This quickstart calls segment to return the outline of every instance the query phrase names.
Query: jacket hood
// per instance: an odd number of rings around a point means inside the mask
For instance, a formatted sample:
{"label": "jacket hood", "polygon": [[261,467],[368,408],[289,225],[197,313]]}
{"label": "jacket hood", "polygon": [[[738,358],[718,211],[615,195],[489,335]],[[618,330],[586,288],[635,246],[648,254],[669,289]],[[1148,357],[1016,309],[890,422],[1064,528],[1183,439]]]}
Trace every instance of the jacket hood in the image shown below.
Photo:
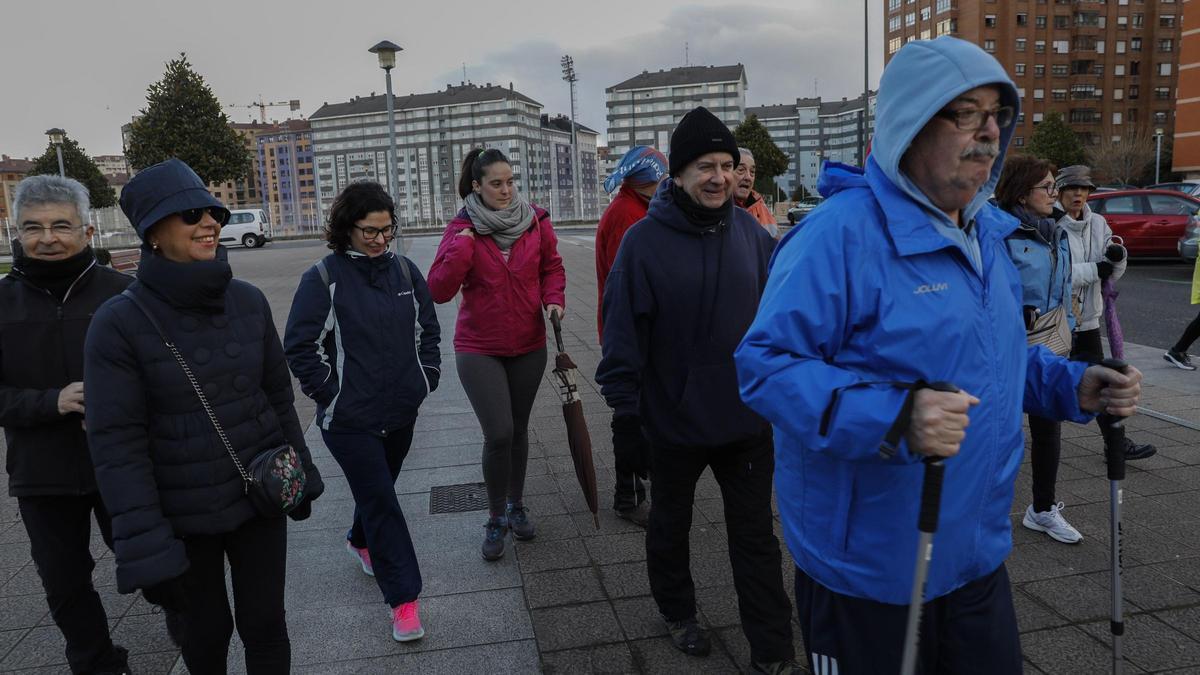
{"label": "jacket hood", "polygon": [[[891,182],[931,212],[941,213],[931,202],[900,170],[901,160],[916,136],[934,115],[957,97],[974,88],[991,85],[999,87],[1001,104],[1014,108],[1014,122],[1020,103],[1017,89],[999,62],[976,45],[957,38],[943,36],[931,41],[913,41],[899,50],[882,74],[876,108],[876,127],[871,147],[871,156]],[[983,207],[998,182],[1007,148],[1015,130],[1015,123],[1001,130],[999,155],[993,165],[989,179],[962,213],[963,221],[969,221]]]}

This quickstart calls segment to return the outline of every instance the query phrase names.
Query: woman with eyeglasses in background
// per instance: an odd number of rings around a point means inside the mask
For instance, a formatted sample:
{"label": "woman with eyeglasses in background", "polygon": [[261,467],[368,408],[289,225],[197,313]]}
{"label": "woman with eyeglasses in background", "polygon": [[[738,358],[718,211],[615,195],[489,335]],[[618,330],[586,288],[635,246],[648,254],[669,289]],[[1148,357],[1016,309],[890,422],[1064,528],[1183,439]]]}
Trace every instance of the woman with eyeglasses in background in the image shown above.
{"label": "woman with eyeglasses in background", "polygon": [[[135,283],[97,310],[85,343],[84,390],[90,392],[84,417],[98,486],[112,520],[118,591],[126,594],[141,588],[145,600],[164,609],[168,632],[180,648],[188,671],[195,674],[226,673],[229,642],[235,625],[244,646],[246,671],[253,674],[290,672],[290,644],[285,619],[286,519],[259,514],[241,472],[261,453],[290,444],[304,468],[303,500],[287,514],[296,521],[307,518],[324,485],[308,451],[294,405],[291,378],[266,296],[256,287],[234,278],[219,242],[220,229],[231,215],[187,164],[175,158],[140,171],[124,188],[119,203],[144,243]],[[232,577],[234,617],[226,588],[226,560]]]}
{"label": "woman with eyeglasses in background", "polygon": [[[1071,329],[1074,323],[1070,310],[1071,274],[1071,252],[1067,232],[1055,222],[1062,213],[1055,207],[1058,193],[1055,183],[1055,167],[1051,162],[1027,155],[1016,155],[1006,161],[995,191],[998,205],[1019,220],[1019,226],[1006,240],[1009,254],[1019,272],[1022,288],[1023,318],[1027,331],[1035,332],[1035,326],[1051,323],[1061,323],[1061,331],[1048,347],[1060,356],[1068,356],[1071,345]],[[1064,505],[1054,498],[1061,447],[1061,426],[1059,422],[1028,414],[1031,441],[1032,503],[1024,513],[1023,526],[1044,533],[1057,541],[1070,544],[1081,542],[1082,536],[1060,513]]]}
{"label": "woman with eyeglasses in background", "polygon": [[500,149],[474,149],[463,160],[458,190],[465,206],[447,226],[429,273],[429,283],[435,302],[446,303],[462,292],[454,337],[457,371],[463,387],[480,422],[484,438],[482,470],[489,501],[489,514],[481,553],[485,560],[498,561],[504,554],[506,533],[511,530],[517,540],[533,539],[537,532],[522,499],[528,458],[528,422],[547,360],[544,312],[561,318],[565,301],[565,272],[548,212],[525,201],[516,188],[513,167]]}
{"label": "woman with eyeglasses in background", "polygon": [[392,638],[398,641],[418,640],[425,635],[418,612],[422,580],[416,553],[394,486],[411,445],[419,406],[438,386],[440,374],[440,330],[430,292],[418,268],[410,260],[387,249],[397,230],[394,202],[378,182],[350,183],[334,200],[324,234],[332,252],[304,273],[295,294],[285,332],[285,348],[291,368],[305,394],[317,403],[316,422],[333,457],[342,468],[356,504],[344,547],[367,575],[374,577],[391,611]]}

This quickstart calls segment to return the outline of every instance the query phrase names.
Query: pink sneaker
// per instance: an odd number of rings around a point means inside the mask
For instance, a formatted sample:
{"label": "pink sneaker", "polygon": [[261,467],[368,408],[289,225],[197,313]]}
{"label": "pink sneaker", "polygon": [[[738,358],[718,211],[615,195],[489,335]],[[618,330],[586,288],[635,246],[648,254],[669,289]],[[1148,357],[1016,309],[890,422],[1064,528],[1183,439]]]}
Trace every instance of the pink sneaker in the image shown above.
{"label": "pink sneaker", "polygon": [[393,609],[393,640],[403,642],[421,639],[425,633],[419,617],[419,600],[414,600],[408,603],[404,603]]}
{"label": "pink sneaker", "polygon": [[368,576],[374,576],[373,568],[368,549],[354,547],[348,539],[346,542],[346,550],[361,564],[362,570]]}

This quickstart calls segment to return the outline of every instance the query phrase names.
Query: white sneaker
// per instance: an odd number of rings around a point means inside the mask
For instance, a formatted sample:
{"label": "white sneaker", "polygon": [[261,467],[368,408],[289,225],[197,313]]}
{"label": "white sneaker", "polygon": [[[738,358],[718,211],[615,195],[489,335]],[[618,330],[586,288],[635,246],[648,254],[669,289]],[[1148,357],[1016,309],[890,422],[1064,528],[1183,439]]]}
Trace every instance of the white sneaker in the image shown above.
{"label": "white sneaker", "polygon": [[1061,511],[1064,507],[1064,502],[1058,502],[1045,512],[1035,512],[1031,504],[1027,509],[1022,524],[1027,528],[1035,531],[1044,532],[1057,541],[1069,544],[1079,543],[1082,539],[1082,535],[1062,517]]}

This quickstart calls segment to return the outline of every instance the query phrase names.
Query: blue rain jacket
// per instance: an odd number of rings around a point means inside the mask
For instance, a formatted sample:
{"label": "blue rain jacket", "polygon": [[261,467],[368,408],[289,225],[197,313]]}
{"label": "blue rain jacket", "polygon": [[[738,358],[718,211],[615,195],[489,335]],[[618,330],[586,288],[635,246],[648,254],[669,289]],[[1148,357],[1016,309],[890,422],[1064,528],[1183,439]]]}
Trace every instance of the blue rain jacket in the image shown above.
{"label": "blue rain jacket", "polygon": [[1018,222],[986,201],[997,181],[1012,128],[1003,130],[1000,155],[989,179],[962,217],[973,224],[980,246],[981,268],[978,272],[963,249],[937,230],[929,201],[899,171],[900,157],[933,114],[963,92],[991,83],[1001,88],[1004,105],[1018,105],[1016,90],[1000,65],[977,47],[951,37],[905,45],[883,74],[877,111],[879,122],[867,170],[827,163],[819,189],[828,198],[782,241],[772,259],[767,286],[757,316],[735,354],[743,400],[774,424],[776,448],[776,494],[786,540],[798,567],[834,592],[888,603],[908,604],[918,537],[916,526],[924,467],[903,441],[894,456],[885,459],[878,451],[907,394],[896,382],[949,381],[982,400],[970,413],[971,423],[959,455],[947,461],[940,522],[925,597],[937,598],[997,569],[1012,548],[1009,513],[1023,449],[1021,409],[1046,417],[1084,421],[1075,392],[1085,367],[1053,356],[1042,347],[1027,349],[1021,311],[1021,283],[1004,243]]}

